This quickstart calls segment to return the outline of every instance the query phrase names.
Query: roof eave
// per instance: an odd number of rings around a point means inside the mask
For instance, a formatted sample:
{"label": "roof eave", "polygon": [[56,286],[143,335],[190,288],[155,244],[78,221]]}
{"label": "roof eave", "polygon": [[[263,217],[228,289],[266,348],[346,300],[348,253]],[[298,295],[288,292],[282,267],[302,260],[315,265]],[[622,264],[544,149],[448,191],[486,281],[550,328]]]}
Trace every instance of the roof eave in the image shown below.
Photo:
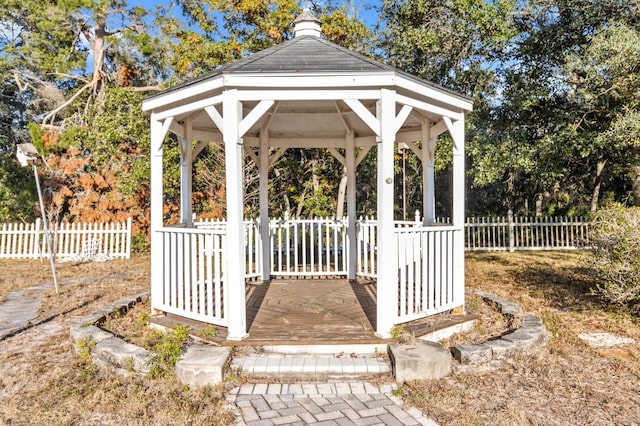
{"label": "roof eave", "polygon": [[240,73],[236,72],[221,73],[195,83],[149,97],[143,101],[143,110],[148,112],[160,108],[197,96],[201,97],[203,93],[221,91],[227,88],[246,88],[271,90],[276,89],[290,90],[313,89],[340,89],[387,88],[398,87],[413,93],[438,100],[456,108],[466,111],[472,111],[472,99],[468,97],[395,70],[375,72],[303,72],[271,72],[267,73],[255,72]]}
{"label": "roof eave", "polygon": [[192,84],[180,86],[181,87],[175,89],[171,88],[165,90],[161,92],[150,96],[142,101],[142,109],[146,112],[172,104],[176,102],[176,95],[181,94],[180,99],[185,99],[199,95],[204,93],[213,91],[224,88],[224,81],[222,73],[217,75],[212,76],[204,80],[197,81]]}

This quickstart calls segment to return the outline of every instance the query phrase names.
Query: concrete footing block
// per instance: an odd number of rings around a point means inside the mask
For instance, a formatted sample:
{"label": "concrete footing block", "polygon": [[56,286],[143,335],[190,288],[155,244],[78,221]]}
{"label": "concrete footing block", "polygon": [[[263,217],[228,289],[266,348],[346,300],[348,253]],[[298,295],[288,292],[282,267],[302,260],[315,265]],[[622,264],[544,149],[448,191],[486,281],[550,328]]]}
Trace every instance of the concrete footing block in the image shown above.
{"label": "concrete footing block", "polygon": [[180,382],[192,388],[200,388],[209,385],[213,385],[222,383],[224,375],[224,367],[230,355],[230,349],[225,347],[218,347],[203,345],[193,345],[187,349],[182,358],[175,366],[175,371]]}
{"label": "concrete footing block", "polygon": [[456,360],[465,365],[482,365],[491,361],[493,354],[492,348],[485,344],[466,344],[464,345],[459,345],[452,348],[452,354]]}
{"label": "concrete footing block", "polygon": [[412,380],[425,379],[439,379],[448,375],[451,371],[451,353],[439,344],[431,342],[422,342],[414,344],[397,344],[389,345],[388,350],[394,376],[397,382],[402,383]]}
{"label": "concrete footing block", "polygon": [[[113,337],[111,333],[103,330],[96,326],[83,326],[79,324],[75,324],[70,327],[70,335],[73,343],[76,345],[82,341],[98,343]],[[78,353],[78,349],[76,346],[76,350]]]}
{"label": "concrete footing block", "polygon": [[513,342],[502,339],[497,339],[485,342],[485,345],[491,348],[492,352],[492,358],[495,360],[503,360],[507,359],[517,352],[515,346]]}
{"label": "concrete footing block", "polygon": [[117,369],[142,374],[148,374],[152,365],[153,357],[152,353],[138,346],[129,343],[114,337],[112,337],[98,342],[91,351],[94,360],[100,360],[104,363],[115,366]]}

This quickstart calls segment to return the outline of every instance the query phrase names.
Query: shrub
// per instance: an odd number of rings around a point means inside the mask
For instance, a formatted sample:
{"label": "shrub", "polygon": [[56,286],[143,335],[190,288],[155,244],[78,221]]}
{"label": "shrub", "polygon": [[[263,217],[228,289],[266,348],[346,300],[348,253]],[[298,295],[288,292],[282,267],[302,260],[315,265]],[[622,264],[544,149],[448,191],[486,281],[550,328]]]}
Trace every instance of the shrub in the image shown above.
{"label": "shrub", "polygon": [[188,326],[177,325],[174,330],[163,335],[161,340],[154,348],[156,355],[153,364],[149,373],[149,378],[156,378],[163,377],[173,369],[182,356],[183,346],[188,342],[190,330]]}
{"label": "shrub", "polygon": [[613,207],[597,212],[593,217],[591,239],[592,247],[592,267],[595,271],[599,282],[593,290],[613,304],[624,305],[636,309],[640,299],[640,208]]}

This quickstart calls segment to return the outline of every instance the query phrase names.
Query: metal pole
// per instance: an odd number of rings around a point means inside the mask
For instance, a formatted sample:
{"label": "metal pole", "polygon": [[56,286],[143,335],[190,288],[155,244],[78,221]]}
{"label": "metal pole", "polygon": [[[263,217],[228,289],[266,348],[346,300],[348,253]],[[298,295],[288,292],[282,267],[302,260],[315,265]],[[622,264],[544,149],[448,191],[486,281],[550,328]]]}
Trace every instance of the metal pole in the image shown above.
{"label": "metal pole", "polygon": [[37,169],[35,162],[34,161],[33,166],[34,174],[36,183],[39,200],[45,235],[46,240],[49,252],[49,256],[52,273],[53,276],[54,286],[56,294],[59,294],[59,291],[56,273],[55,264],[52,241],[51,240],[51,236],[49,232],[47,219],[46,214],[45,206],[43,200]]}

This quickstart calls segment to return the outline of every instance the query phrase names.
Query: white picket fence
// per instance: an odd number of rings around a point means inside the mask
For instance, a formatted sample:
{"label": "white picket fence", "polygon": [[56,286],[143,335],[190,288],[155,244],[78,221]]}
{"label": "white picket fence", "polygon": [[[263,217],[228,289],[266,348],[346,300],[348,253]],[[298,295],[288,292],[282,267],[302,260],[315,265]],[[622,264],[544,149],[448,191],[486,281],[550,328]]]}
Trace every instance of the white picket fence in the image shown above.
{"label": "white picket fence", "polygon": [[[130,258],[131,248],[131,235],[132,221],[130,217],[126,222],[102,223],[69,223],[51,224],[49,228],[52,236],[52,244],[56,258],[61,261],[77,259],[78,260],[90,260],[94,258]],[[9,259],[35,259],[48,256],[49,252],[42,223],[39,219],[34,223],[5,223],[0,226],[0,258]]]}
{"label": "white picket fence", "polygon": [[522,217],[514,216],[510,211],[506,217],[468,217],[465,226],[465,250],[470,251],[509,251],[532,250],[567,250],[584,249],[590,247],[589,234],[589,222],[583,217]]}

